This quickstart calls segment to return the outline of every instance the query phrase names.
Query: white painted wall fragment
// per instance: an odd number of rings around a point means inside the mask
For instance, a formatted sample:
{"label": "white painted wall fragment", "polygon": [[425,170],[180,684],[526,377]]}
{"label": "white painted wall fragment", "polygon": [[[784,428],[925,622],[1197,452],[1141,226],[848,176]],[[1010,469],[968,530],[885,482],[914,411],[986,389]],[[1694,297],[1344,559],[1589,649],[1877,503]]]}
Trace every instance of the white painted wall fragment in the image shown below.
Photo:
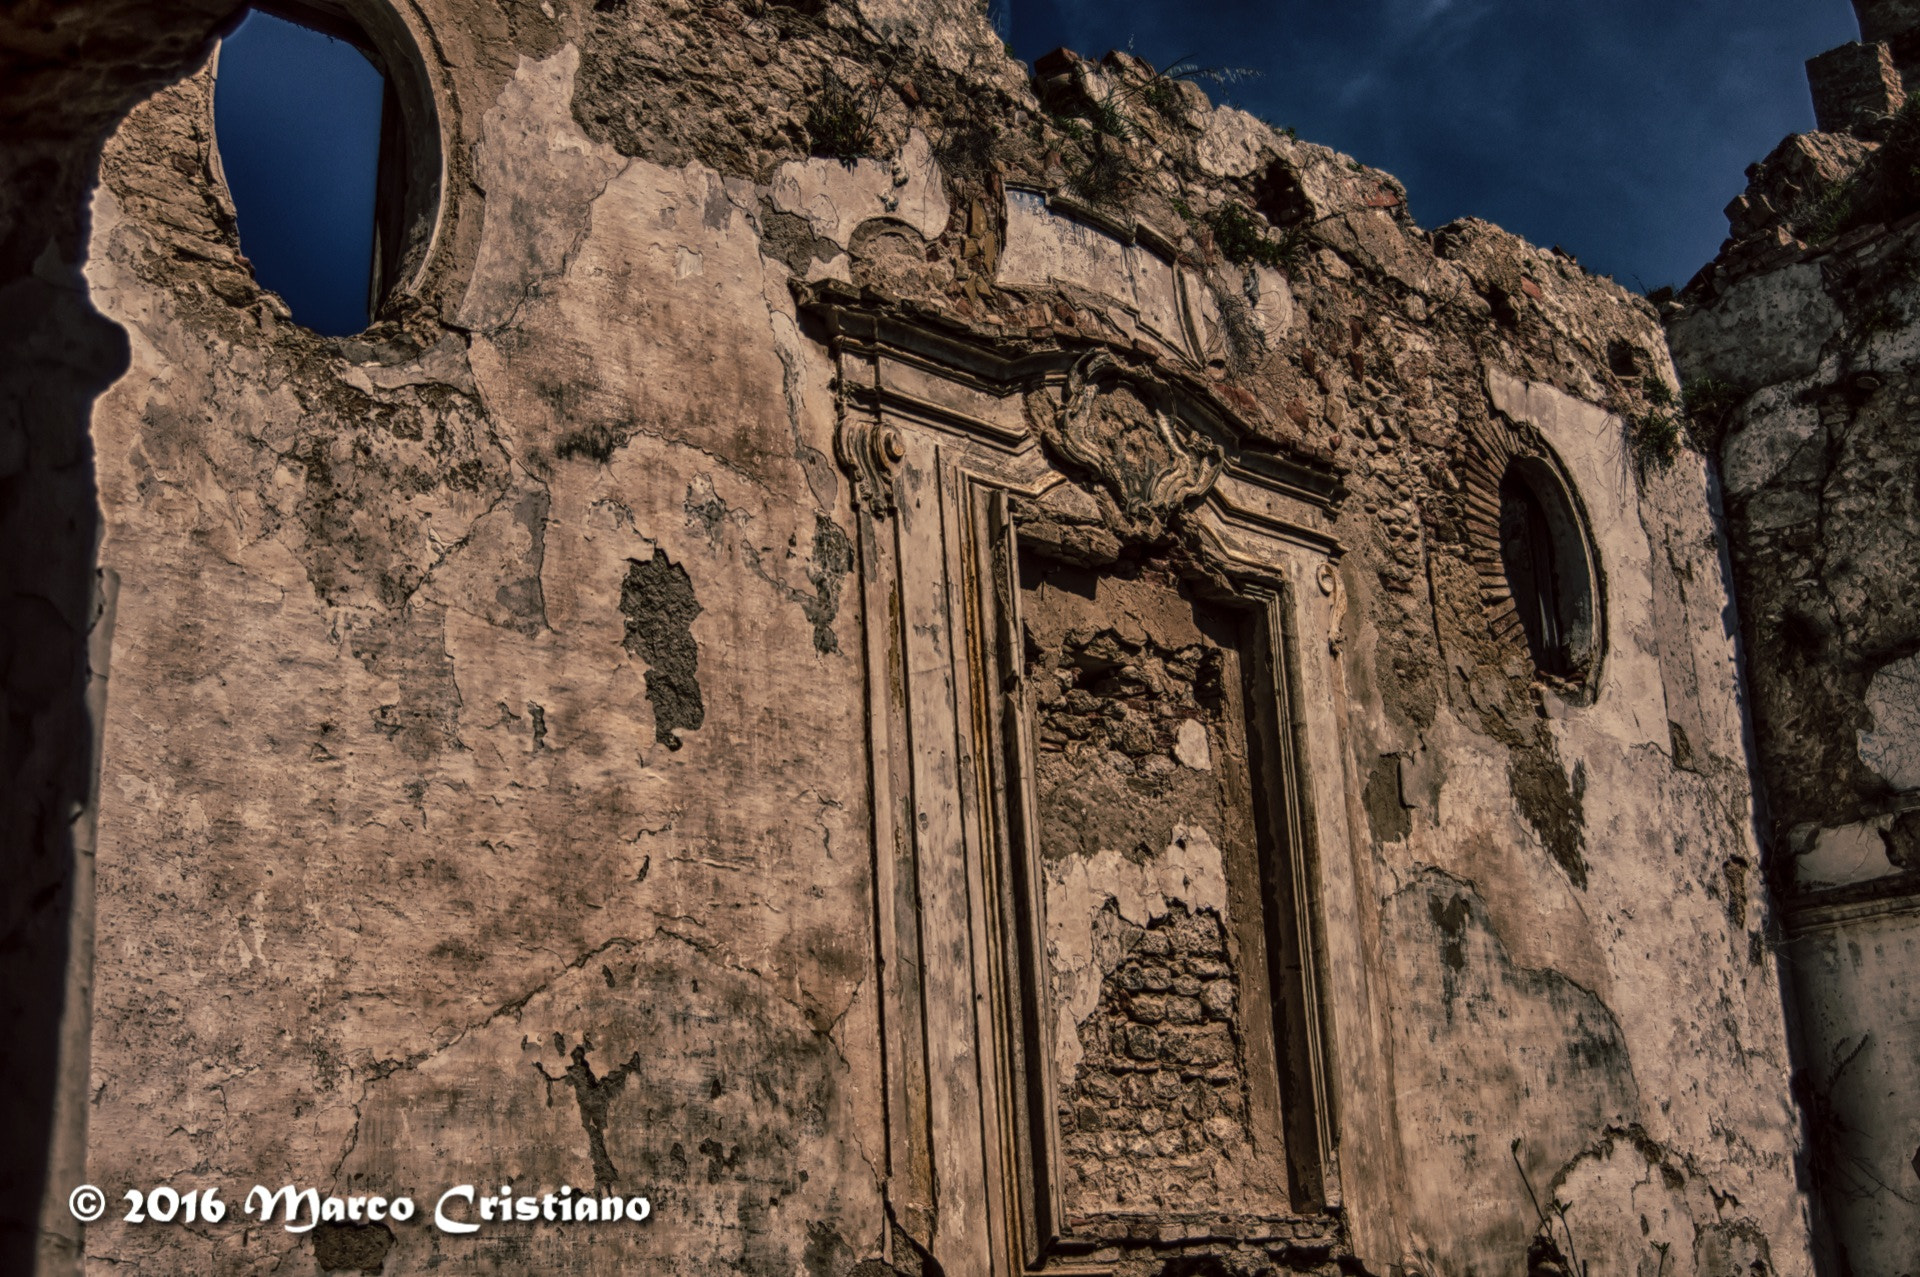
{"label": "white painted wall fragment", "polygon": [[1011,188],[1007,196],[1007,243],[999,261],[995,282],[1010,287],[1063,284],[1113,298],[1136,313],[1141,323],[1174,349],[1191,350],[1182,313],[1180,285],[1174,264],[1138,244],[1127,244],[1088,223],[1051,211],[1043,194]]}
{"label": "white painted wall fragment", "polygon": [[1885,664],[1871,679],[1866,700],[1874,725],[1857,733],[1857,747],[1861,760],[1892,785],[1903,790],[1920,789],[1920,656],[1912,656]]}
{"label": "white painted wall fragment", "polygon": [[1182,721],[1177,731],[1174,753],[1180,763],[1192,769],[1205,771],[1211,769],[1210,748],[1205,728],[1196,720],[1188,719]]}
{"label": "white painted wall fragment", "polygon": [[1108,848],[1092,856],[1074,856],[1046,865],[1046,903],[1049,953],[1058,1004],[1055,1049],[1062,1089],[1071,1084],[1082,1056],[1078,1027],[1097,1010],[1103,979],[1122,959],[1118,937],[1098,923],[1110,900],[1121,918],[1143,928],[1166,916],[1174,902],[1184,903],[1191,912],[1210,911],[1227,924],[1227,889],[1222,852],[1203,827],[1175,825],[1171,844],[1148,864],[1137,863]]}
{"label": "white painted wall fragment", "polygon": [[918,128],[912,131],[899,156],[890,162],[866,158],[851,162],[817,157],[784,163],[773,178],[771,197],[777,210],[806,217],[815,234],[848,248],[854,230],[868,219],[885,217],[904,222],[929,241],[945,231],[950,213],[943,180],[927,138]]}

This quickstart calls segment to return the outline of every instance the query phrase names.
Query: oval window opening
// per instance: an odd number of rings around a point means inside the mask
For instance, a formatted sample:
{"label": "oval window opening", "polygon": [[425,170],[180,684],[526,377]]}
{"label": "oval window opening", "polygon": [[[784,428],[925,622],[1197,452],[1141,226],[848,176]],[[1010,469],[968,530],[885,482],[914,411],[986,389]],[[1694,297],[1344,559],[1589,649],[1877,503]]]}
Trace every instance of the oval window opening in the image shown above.
{"label": "oval window opening", "polygon": [[1551,465],[1538,457],[1519,457],[1508,466],[1500,486],[1502,560],[1507,582],[1536,669],[1554,681],[1588,682],[1596,664],[1598,627],[1594,567],[1583,525],[1564,484]]}
{"label": "oval window opening", "polygon": [[281,0],[252,7],[222,43],[215,73],[215,128],[220,165],[235,207],[241,247],[262,286],[281,294],[296,321],[325,335],[345,335],[365,329],[392,293],[425,257],[438,213],[439,143],[425,71],[397,16],[369,0]]}

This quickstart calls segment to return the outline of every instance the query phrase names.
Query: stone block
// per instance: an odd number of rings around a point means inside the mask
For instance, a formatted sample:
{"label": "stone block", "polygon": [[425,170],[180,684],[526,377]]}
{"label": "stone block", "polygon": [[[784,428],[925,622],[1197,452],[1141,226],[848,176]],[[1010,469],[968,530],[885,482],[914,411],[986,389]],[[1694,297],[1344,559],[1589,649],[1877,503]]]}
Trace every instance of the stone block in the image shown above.
{"label": "stone block", "polygon": [[1819,128],[1824,132],[1844,132],[1897,111],[1906,100],[1902,79],[1887,44],[1854,42],[1834,48],[1807,61],[1807,72]]}

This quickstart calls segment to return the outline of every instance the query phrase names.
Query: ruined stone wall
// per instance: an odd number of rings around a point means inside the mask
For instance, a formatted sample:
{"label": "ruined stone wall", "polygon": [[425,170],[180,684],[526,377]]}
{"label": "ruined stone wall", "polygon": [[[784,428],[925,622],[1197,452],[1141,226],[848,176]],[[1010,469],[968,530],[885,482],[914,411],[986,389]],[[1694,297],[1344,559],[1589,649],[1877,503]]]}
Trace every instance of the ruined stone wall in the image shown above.
{"label": "ruined stone wall", "polygon": [[[1751,171],[1749,189],[1730,207],[1733,234],[1717,259],[1667,309],[1672,346],[1695,403],[1700,443],[1717,458],[1746,650],[1756,754],[1770,832],[1766,875],[1781,904],[1800,1029],[1796,1093],[1810,1122],[1812,1165],[1835,1271],[1909,1273],[1920,1250],[1920,1051],[1911,992],[1920,955],[1920,695],[1912,668],[1920,642],[1920,444],[1911,428],[1920,399],[1914,302],[1920,274],[1920,195],[1910,180],[1916,115],[1897,76],[1877,111],[1821,111],[1851,131],[1792,136]],[[1868,37],[1909,51],[1916,24],[1906,5],[1859,5]],[[1831,94],[1814,60],[1815,94]]]}
{"label": "ruined stone wall", "polygon": [[[82,955],[89,945],[94,766],[111,583],[97,577],[93,553],[100,528],[87,433],[92,399],[127,367],[125,338],[92,309],[77,269],[85,255],[87,195],[102,139],[129,106],[178,76],[199,53],[230,4],[162,1],[133,4],[20,3],[0,19],[0,271],[0,539],[9,549],[0,563],[0,774],[0,871],[10,886],[0,910],[0,1047],[0,1121],[21,1152],[0,1162],[0,1269],[24,1270],[41,1244],[39,1208],[49,1177],[72,1179],[85,1162],[77,1117],[83,1104],[87,1030]],[[49,1243],[71,1253],[72,1236]]]}
{"label": "ruined stone wall", "polygon": [[[87,1174],[108,1189],[166,1181],[433,1194],[456,1181],[648,1193],[646,1225],[485,1230],[90,1227],[88,1254],[148,1271],[622,1271],[669,1262],[695,1272],[989,1271],[977,1220],[904,1208],[880,918],[902,902],[876,889],[874,716],[910,672],[872,664],[873,634],[904,624],[915,642],[955,619],[877,613],[873,524],[925,518],[917,452],[883,491],[846,434],[854,393],[823,315],[835,307],[1022,367],[1101,354],[1231,420],[1237,463],[1319,476],[1327,518],[1267,517],[1329,563],[1282,591],[1307,710],[1292,724],[1314,839],[1295,848],[1320,944],[1335,1164],[1324,1201],[1271,1209],[1267,1234],[1152,1216],[1276,1197],[1301,1142],[1265,1085],[1248,993],[1258,982],[1245,856],[1264,836],[1233,786],[1254,706],[1234,706],[1233,641],[1157,619],[1120,654],[1031,610],[1032,671],[1067,673],[1033,715],[1041,784],[1138,796],[1137,837],[1094,819],[1041,846],[1054,1004],[1080,1054],[1062,1122],[1088,1210],[1123,1196],[1154,1208],[1092,1256],[1124,1273],[1265,1269],[1520,1273],[1574,1255],[1598,1273],[1808,1272],[1775,957],[1767,943],[1723,580],[1699,462],[1648,463],[1626,429],[1672,382],[1654,314],[1615,285],[1478,222],[1419,230],[1392,179],[1205,99],[1131,59],[1049,58],[1030,83],[969,5],[502,4],[431,0],[399,10],[430,72],[448,167],[433,255],[364,335],[318,339],[253,283],[217,173],[206,65],[136,107],[106,146],[90,208],[86,299],[126,340],[127,369],[92,408],[106,566],[120,578],[101,794]],[[1062,479],[1022,535],[1108,581],[1227,588],[1196,508],[1218,468],[1163,505],[1118,465],[1047,422],[1042,384],[995,427]],[[1596,559],[1603,642],[1570,679],[1536,672],[1499,568],[1499,480],[1512,457],[1546,458],[1568,479]],[[930,998],[975,988],[966,936],[910,972]],[[853,85],[867,132],[832,149],[813,103]],[[940,1048],[971,1069],[993,1049],[986,1023]],[[1206,456],[1177,441],[1164,465],[1205,473]],[[1278,1055],[1302,1045],[1289,1021],[1268,1033]],[[991,1169],[946,1163],[943,1185]]]}
{"label": "ruined stone wall", "polygon": [[[1024,617],[1035,696],[1040,845],[1049,867],[1050,962],[1063,1013],[1059,1040],[1063,1127],[1075,1193],[1093,1207],[1205,1208],[1286,1202],[1279,1071],[1260,896],[1240,653],[1231,623],[1181,595],[1177,583],[1149,572],[1137,581],[1118,580],[1031,561]],[[1189,887],[1179,899],[1145,888],[1166,879],[1173,864]]]}

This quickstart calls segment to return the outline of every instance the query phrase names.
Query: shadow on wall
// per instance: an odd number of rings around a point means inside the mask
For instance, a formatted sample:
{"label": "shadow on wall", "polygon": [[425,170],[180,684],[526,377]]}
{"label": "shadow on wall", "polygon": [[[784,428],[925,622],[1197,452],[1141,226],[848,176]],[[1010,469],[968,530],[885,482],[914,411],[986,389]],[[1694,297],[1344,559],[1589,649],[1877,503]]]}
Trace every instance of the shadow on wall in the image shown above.
{"label": "shadow on wall", "polygon": [[[0,1118],[10,1153],[0,1161],[0,1272],[32,1272],[40,1240],[39,1205],[45,1188],[79,1168],[77,1139],[63,1150],[72,1163],[48,1170],[61,1068],[60,1039],[74,901],[75,837],[86,838],[92,747],[86,700],[86,638],[92,619],[98,515],[88,429],[92,402],[128,365],[125,334],[93,311],[79,270],[88,198],[104,136],[128,108],[202,59],[218,26],[238,7],[226,0],[102,0],[83,6],[28,2],[0,11],[0,159],[0,547],[0,776],[0,877],[8,887],[0,906]],[[52,1238],[52,1254],[72,1253],[70,1240]]]}

